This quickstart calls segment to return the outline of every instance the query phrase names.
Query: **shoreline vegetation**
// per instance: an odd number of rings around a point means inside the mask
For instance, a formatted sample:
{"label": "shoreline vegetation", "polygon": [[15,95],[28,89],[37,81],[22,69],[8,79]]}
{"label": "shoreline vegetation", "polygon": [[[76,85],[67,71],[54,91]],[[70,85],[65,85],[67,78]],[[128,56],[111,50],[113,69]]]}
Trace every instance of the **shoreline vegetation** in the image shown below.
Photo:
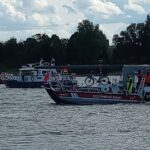
{"label": "shoreline vegetation", "polygon": [[18,72],[18,68],[19,68],[23,65],[30,63],[34,63],[38,62],[42,58],[48,62],[54,57],[56,61],[56,65],[64,65],[69,64],[74,65],[99,64],[99,60],[103,60],[103,64],[148,64],[150,63],[150,57],[149,53],[150,45],[149,40],[150,42],[150,17],[148,14],[145,21],[141,23],[133,23],[127,27],[125,31],[121,31],[120,34],[115,34],[113,37],[113,44],[109,46],[109,42],[105,34],[99,28],[98,24],[94,25],[93,23],[88,20],[84,20],[78,24],[76,32],[72,34],[69,39],[61,39],[54,33],[50,38],[46,33],[42,34],[38,33],[28,38],[24,41],[17,42],[17,39],[14,37],[10,38],[9,40],[4,42],[0,42],[0,72],[6,71],[7,72]]}
{"label": "shoreline vegetation", "polygon": [[[68,73],[76,73],[77,76],[86,76],[90,74],[91,72],[96,76],[98,76],[100,72],[100,68],[101,70],[102,71],[104,75],[121,75],[122,73],[122,69],[123,65],[119,65],[119,68],[118,65],[105,65],[107,66],[103,65],[99,66],[100,65],[86,65],[86,66],[85,68],[83,64],[82,68],[80,65],[76,65],[76,67],[74,68],[69,68],[69,67],[67,68],[67,66],[67,65],[63,67],[57,66],[56,65],[56,69],[61,70],[65,67],[65,69],[66,67],[68,71]],[[9,73],[18,74],[19,72],[19,68],[6,68],[4,72]]]}

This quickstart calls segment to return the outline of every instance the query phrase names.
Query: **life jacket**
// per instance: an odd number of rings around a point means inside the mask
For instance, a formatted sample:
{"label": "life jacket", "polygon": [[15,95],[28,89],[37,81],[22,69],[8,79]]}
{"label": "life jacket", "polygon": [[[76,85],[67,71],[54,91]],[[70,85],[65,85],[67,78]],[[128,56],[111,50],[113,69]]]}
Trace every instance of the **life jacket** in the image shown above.
{"label": "life jacket", "polygon": [[146,78],[146,82],[145,80],[146,83],[150,83],[150,75],[147,75]]}
{"label": "life jacket", "polygon": [[132,93],[133,87],[133,82],[131,76],[127,81],[127,91],[130,95]]}
{"label": "life jacket", "polygon": [[62,70],[62,72],[64,75],[68,74],[68,70],[69,69],[65,68]]}

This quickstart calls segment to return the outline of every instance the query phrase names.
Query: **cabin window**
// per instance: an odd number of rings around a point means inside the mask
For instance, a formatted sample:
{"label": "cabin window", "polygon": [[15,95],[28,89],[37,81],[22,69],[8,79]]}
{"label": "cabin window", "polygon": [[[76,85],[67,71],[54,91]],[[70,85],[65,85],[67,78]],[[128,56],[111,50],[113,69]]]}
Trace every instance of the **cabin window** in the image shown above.
{"label": "cabin window", "polygon": [[84,89],[79,89],[79,91],[84,92],[88,92],[88,89],[84,88],[86,89],[82,88]]}
{"label": "cabin window", "polygon": [[41,71],[39,69],[38,74],[39,75],[41,75]]}
{"label": "cabin window", "polygon": [[40,78],[42,77],[37,77],[38,80],[42,79]]}
{"label": "cabin window", "polygon": [[32,75],[36,76],[37,75],[37,71],[32,71]]}
{"label": "cabin window", "polygon": [[42,71],[42,74],[45,75],[46,75],[47,71]]}
{"label": "cabin window", "polygon": [[32,72],[22,72],[22,75],[28,76],[29,75],[30,77],[31,73]]}
{"label": "cabin window", "polygon": [[98,92],[98,89],[89,89],[89,92]]}

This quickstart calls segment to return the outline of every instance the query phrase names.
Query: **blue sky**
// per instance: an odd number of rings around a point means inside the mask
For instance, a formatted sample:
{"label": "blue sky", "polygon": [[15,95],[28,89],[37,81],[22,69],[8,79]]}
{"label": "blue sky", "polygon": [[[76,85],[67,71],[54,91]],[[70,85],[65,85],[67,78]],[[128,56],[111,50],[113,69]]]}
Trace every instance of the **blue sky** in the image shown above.
{"label": "blue sky", "polygon": [[80,22],[84,19],[88,19],[95,24],[99,24],[100,29],[106,34],[107,38],[111,41],[113,34],[120,33],[120,31],[125,30],[128,25],[132,23],[137,23],[146,21],[146,17],[150,12],[150,0],[0,0],[0,41],[4,41],[10,39],[10,37],[14,37],[18,39],[18,41],[23,40],[37,33],[45,33],[50,36],[53,34],[57,34],[61,38],[69,38],[76,30],[79,22]]}

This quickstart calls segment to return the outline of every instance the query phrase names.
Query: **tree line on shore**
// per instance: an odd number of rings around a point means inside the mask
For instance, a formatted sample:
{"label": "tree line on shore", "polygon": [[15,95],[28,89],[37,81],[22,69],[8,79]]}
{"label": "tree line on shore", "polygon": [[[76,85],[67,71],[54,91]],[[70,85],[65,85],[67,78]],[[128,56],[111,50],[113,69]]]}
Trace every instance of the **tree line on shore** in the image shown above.
{"label": "tree line on shore", "polygon": [[58,35],[54,34],[50,37],[46,34],[37,34],[32,36],[28,38],[24,41],[17,42],[17,38],[13,37],[8,40],[4,42],[0,42],[0,68],[15,68],[19,67],[24,64],[30,63],[39,62],[42,57],[46,61],[50,61],[53,56],[56,60],[56,64],[62,64],[60,65],[69,64],[99,64],[98,60],[103,60],[103,63],[110,64],[137,64],[150,63],[150,57],[149,53],[150,47],[150,16],[147,15],[146,21],[142,23],[133,23],[127,27],[125,31],[121,31],[120,34],[115,34],[113,37],[113,43],[110,47],[108,40],[106,36],[99,28],[98,24],[94,25],[93,23],[88,20],[84,20],[78,24],[77,31],[68,39],[60,39]]}

